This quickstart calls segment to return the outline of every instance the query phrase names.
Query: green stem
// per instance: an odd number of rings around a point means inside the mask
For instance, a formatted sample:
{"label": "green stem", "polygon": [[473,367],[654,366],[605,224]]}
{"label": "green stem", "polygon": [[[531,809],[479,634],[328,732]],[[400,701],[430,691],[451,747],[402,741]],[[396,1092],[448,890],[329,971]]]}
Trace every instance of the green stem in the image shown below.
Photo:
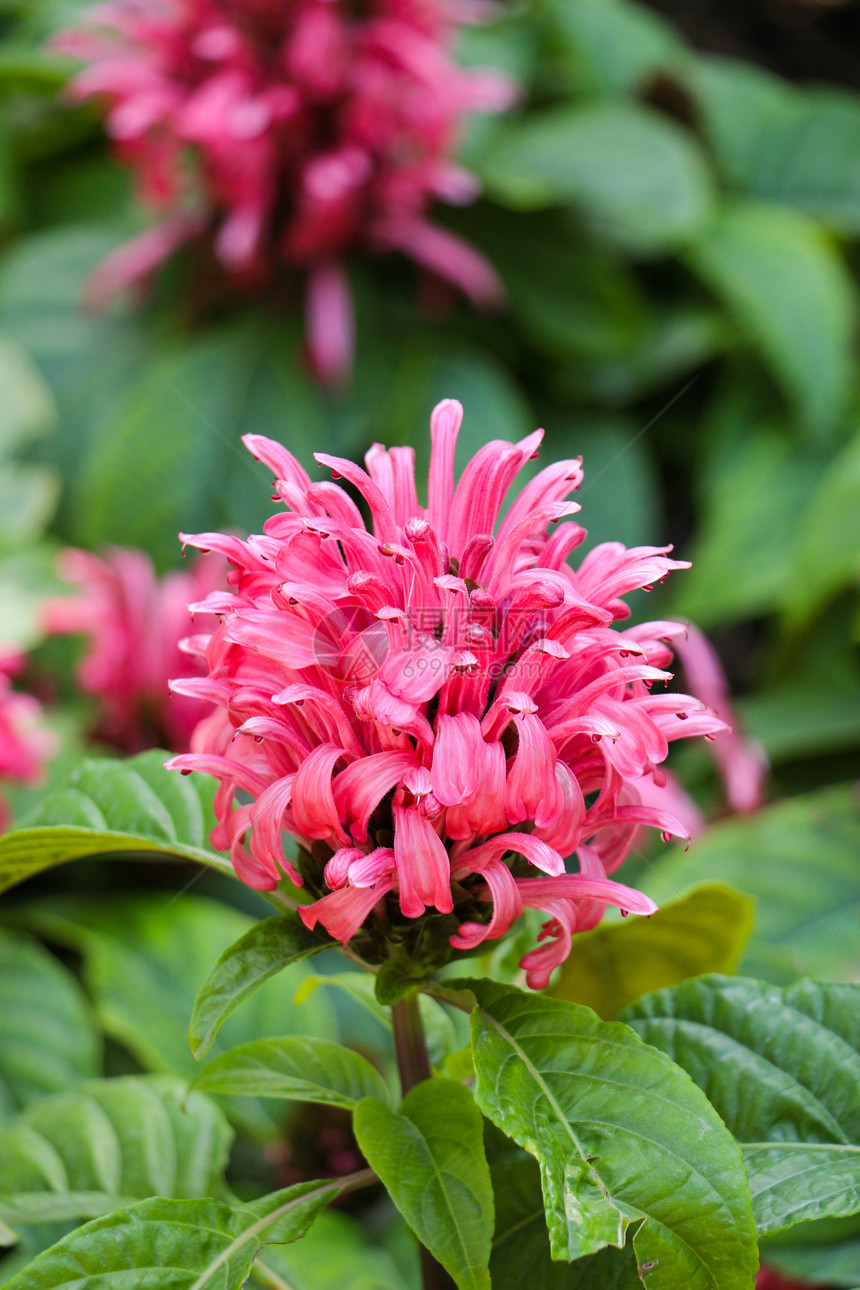
{"label": "green stem", "polygon": [[414,992],[392,1004],[392,1016],[395,1048],[402,1090],[404,1096],[417,1084],[431,1077],[431,1068],[419,1006],[419,995]]}
{"label": "green stem", "polygon": [[[416,1085],[431,1077],[431,1068],[419,1005],[420,997],[416,991],[391,1005],[395,1047],[402,1090],[404,1096]],[[445,1270],[425,1246],[419,1244],[423,1290],[453,1290],[454,1283]]]}

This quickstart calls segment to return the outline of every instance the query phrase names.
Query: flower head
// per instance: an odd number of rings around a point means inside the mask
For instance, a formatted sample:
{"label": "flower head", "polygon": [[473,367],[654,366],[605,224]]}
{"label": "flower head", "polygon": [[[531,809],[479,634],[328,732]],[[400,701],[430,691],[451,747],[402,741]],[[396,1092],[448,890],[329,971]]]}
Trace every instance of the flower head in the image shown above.
{"label": "flower head", "polygon": [[[23,659],[19,654],[2,652],[0,656],[0,783],[11,780],[27,784],[36,784],[43,778],[45,761],[56,752],[56,741],[53,733],[41,725],[42,708],[37,699],[28,694],[14,691],[11,686],[12,679],[22,667]],[[8,810],[0,798],[0,832],[8,826]]]}
{"label": "flower head", "polygon": [[258,0],[114,0],[88,10],[86,26],[62,35],[58,47],[88,64],[72,81],[71,94],[79,100],[96,98],[107,103],[107,128],[121,156],[137,171],[144,199],[164,212],[162,221],[104,264],[92,288],[103,297],[148,273],[185,241],[205,235],[223,272],[245,288],[268,284],[278,266],[303,272],[310,353],[324,378],[345,371],[351,350],[351,308],[341,258],[356,245],[375,251],[399,250],[456,285],[481,305],[497,301],[501,289],[492,268],[468,245],[427,221],[433,199],[460,204],[474,198],[477,184],[452,159],[467,114],[497,110],[511,103],[512,84],[498,73],[463,70],[449,56],[458,11],[450,0]]}
{"label": "flower head", "polygon": [[198,701],[170,691],[169,683],[174,677],[200,676],[204,669],[190,634],[195,628],[192,606],[224,583],[223,561],[201,559],[189,570],[169,573],[159,580],[147,555],[136,549],[112,548],[103,556],[69,548],[61,555],[59,575],[78,588],[78,595],[50,600],[43,609],[46,631],[86,635],[89,645],[76,674],[82,690],[98,700],[97,737],[129,753],[152,747],[165,747],[176,752],[187,750],[192,732],[206,710]]}
{"label": "flower head", "polygon": [[[418,502],[412,449],[371,447],[366,469],[322,452],[315,459],[352,488],[312,479],[285,448],[255,435],[245,437],[250,452],[273,471],[284,508],[247,542],[209,532],[182,540],[227,556],[235,596],[209,602],[223,620],[207,644],[208,677],[176,684],[181,693],[216,699],[217,710],[195,733],[190,754],[173,759],[175,769],[208,771],[220,780],[214,845],[229,849],[238,876],[254,887],[271,890],[285,874],[317,898],[300,915],[344,943],[358,936],[363,954],[379,953],[380,942],[414,944],[419,927],[431,918],[448,955],[503,935],[526,907],[547,913],[540,945],[523,959],[530,984],[541,987],[569,951],[572,934],[599,922],[608,904],[646,915],[655,908],[651,900],[611,879],[643,825],[686,838],[685,826],[651,796],[671,740],[723,730],[723,723],[696,699],[651,689],[669,679],[670,641],[686,628],[670,621],[625,627],[625,594],[684,566],[664,549],[598,545],[573,569],[567,559],[586,537],[569,498],[584,478],[580,459],[552,463],[535,476],[501,515],[509,485],[541,445],[541,430],[517,444],[493,440],[478,451],[454,486],[454,454],[463,408],[451,399],[434,409],[427,505]],[[284,830],[300,842],[298,867],[283,854]],[[371,518],[369,528],[351,492],[359,495]]]}

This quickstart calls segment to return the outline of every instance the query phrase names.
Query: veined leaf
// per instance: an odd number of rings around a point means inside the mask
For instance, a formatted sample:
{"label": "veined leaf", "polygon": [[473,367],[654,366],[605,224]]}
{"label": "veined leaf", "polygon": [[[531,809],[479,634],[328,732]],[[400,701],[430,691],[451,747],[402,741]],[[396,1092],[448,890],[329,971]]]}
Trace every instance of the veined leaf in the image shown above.
{"label": "veined leaf", "polygon": [[294,1036],[260,1040],[232,1049],[206,1067],[193,1081],[192,1087],[216,1093],[277,1098],[352,1108],[365,1097],[372,1097],[388,1101],[388,1091],[382,1076],[363,1056],[341,1045],[313,1037]]}
{"label": "veined leaf", "polygon": [[403,1100],[398,1114],[371,1097],[359,1103],[354,1112],[354,1130],[362,1152],[388,1189],[395,1204],[421,1242],[448,1271],[460,1290],[491,1290],[488,1267],[493,1226],[493,1199],[489,1170],[484,1153],[481,1117],[471,1093],[463,1085],[441,1080],[427,1080],[413,1088]]}
{"label": "veined leaf", "polygon": [[706,221],[712,204],[712,185],[705,161],[693,138],[672,120],[631,103],[611,103],[559,108],[529,116],[524,122],[509,124],[499,130],[481,168],[489,190],[515,207],[528,209],[563,203],[575,204],[602,235],[627,248],[646,253],[662,251],[691,236]]}
{"label": "veined leaf", "polygon": [[674,848],[641,880],[641,887],[659,903],[673,893],[716,876],[756,900],[756,925],[740,965],[745,974],[785,983],[801,975],[840,980],[855,973],[860,950],[860,868],[856,862],[860,838],[860,816],[854,784],[819,790],[778,803],[742,819],[732,819],[712,825],[704,836],[694,841],[687,853]]}
{"label": "veined leaf", "polygon": [[[105,1031],[131,1051],[145,1069],[192,1079],[199,1071],[188,1041],[188,1024],[197,990],[220,952],[249,931],[254,923],[248,916],[218,902],[187,893],[177,899],[164,892],[114,898],[105,901],[72,898],[28,904],[22,912],[34,926],[57,941],[77,949],[84,955],[86,981]],[[299,1008],[293,998],[305,972],[304,963],[296,962],[268,981],[227,1020],[214,1046],[213,1056],[229,1047],[280,1032],[335,1037],[335,1018],[323,998],[312,1008]],[[251,1099],[236,1099],[229,1102],[229,1116],[256,1136],[270,1136],[275,1128],[270,1109]]]}
{"label": "veined leaf", "polygon": [[47,1094],[65,1090],[98,1073],[102,1051],[93,1013],[77,980],[60,962],[29,938],[0,931],[0,1123],[8,1119],[18,1109]]}
{"label": "veined leaf", "polygon": [[8,1283],[4,1290],[121,1290],[131,1284],[146,1285],[147,1290],[240,1290],[249,1276],[255,1258],[266,1243],[288,1243],[301,1237],[321,1210],[344,1188],[344,1180],[331,1181],[302,1183],[268,1197],[254,1205],[240,1207],[204,1200],[150,1199],[90,1222],[47,1250]]}
{"label": "veined leaf", "polygon": [[860,1113],[856,1093],[860,1075],[860,987],[802,981],[783,990],[751,979],[708,976],[645,997],[623,1016],[648,1043],[662,1049],[698,1083],[741,1144],[750,1181],[757,1227],[761,1235],[776,1232],[806,1220],[860,1213]]}
{"label": "veined leaf", "polygon": [[751,1290],[758,1264],[751,1201],[739,1148],[705,1097],[684,1072],[622,1024],[601,1022],[590,1009],[483,981],[464,982],[479,1002],[472,1015],[477,1103],[494,1124],[539,1160],[553,1258],[574,1260],[611,1246],[624,1247],[629,1227],[640,1276],[648,1290],[734,1290]]}
{"label": "veined leaf", "polygon": [[753,902],[726,886],[704,884],[671,904],[661,907],[651,918],[601,926],[574,938],[571,951],[551,992],[552,996],[589,1006],[605,1019],[610,1019],[643,994],[710,971],[731,972],[736,968],[753,927]]}
{"label": "veined leaf", "polygon": [[169,754],[154,750],[124,761],[105,759],[88,760],[72,774],[67,785],[49,794],[36,810],[0,838],[0,892],[46,869],[70,860],[95,856],[156,854],[194,860],[235,877],[228,858],[208,848],[208,833],[214,822],[212,807],[215,784],[205,776],[183,777],[162,767]]}
{"label": "veined leaf", "polygon": [[89,1219],[155,1194],[173,1199],[210,1196],[225,1168],[232,1134],[223,1115],[212,1101],[200,1094],[187,1095],[185,1082],[162,1076],[130,1076],[86,1082],[76,1091],[41,1099],[25,1111],[12,1127],[0,1134],[0,1214],[10,1225]]}
{"label": "veined leaf", "polygon": [[546,1290],[643,1290],[632,1250],[619,1251],[611,1246],[571,1264],[552,1260],[544,1208],[539,1167],[533,1157],[516,1148],[490,1162],[495,1198],[496,1219],[490,1266],[493,1290],[519,1290],[531,1286]]}
{"label": "veined leaf", "polygon": [[191,1046],[195,1056],[200,1057],[207,1052],[225,1019],[266,981],[293,962],[318,952],[330,944],[307,930],[296,913],[289,913],[259,921],[223,953],[216,962],[195,1000],[190,1027]]}
{"label": "veined leaf", "polygon": [[783,208],[747,203],[728,208],[702,232],[688,252],[691,265],[732,309],[742,329],[758,349],[811,431],[828,436],[845,410],[851,379],[856,306],[851,278],[844,263],[819,226],[804,215]]}

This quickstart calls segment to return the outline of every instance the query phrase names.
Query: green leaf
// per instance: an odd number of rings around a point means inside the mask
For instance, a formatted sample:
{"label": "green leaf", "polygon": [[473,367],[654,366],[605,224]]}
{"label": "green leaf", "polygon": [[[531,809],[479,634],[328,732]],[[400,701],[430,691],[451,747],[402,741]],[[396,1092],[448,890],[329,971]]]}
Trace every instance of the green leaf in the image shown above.
{"label": "green leaf", "polygon": [[656,76],[669,70],[687,54],[673,26],[646,7],[620,0],[551,0],[542,7],[542,15],[553,37],[553,45],[559,47],[557,72],[570,78],[575,88],[581,92],[607,95],[634,94]]}
{"label": "green leaf", "polygon": [[[727,411],[743,418],[730,429],[721,418],[713,446],[702,463],[703,493],[699,528],[689,557],[693,567],[678,578],[673,590],[672,611],[705,627],[777,611],[791,583],[793,554],[797,542],[798,514],[809,496],[811,466],[798,472],[796,447],[787,439],[783,428],[749,426],[749,410],[731,405]],[[768,479],[768,490],[761,489],[762,478]],[[757,558],[748,558],[752,549]]]}
{"label": "green leaf", "polygon": [[548,1290],[642,1290],[632,1250],[619,1251],[610,1247],[572,1263],[552,1261],[541,1187],[540,1172],[536,1161],[524,1152],[513,1150],[490,1163],[494,1189],[496,1220],[490,1265],[493,1290],[521,1290],[528,1286]]}
{"label": "green leaf", "polygon": [[219,957],[195,1000],[190,1027],[191,1048],[198,1059],[208,1051],[219,1029],[228,1016],[266,981],[292,963],[322,950],[328,943],[307,930],[296,913],[291,912],[258,922]]}
{"label": "green leaf", "polygon": [[820,790],[777,803],[745,818],[716,823],[684,853],[679,847],[666,854],[657,867],[642,876],[641,887],[658,902],[678,891],[716,876],[757,901],[756,925],[740,965],[745,973],[784,984],[802,974],[836,981],[854,974],[860,953],[860,871],[856,862],[860,841],[860,812],[853,784]]}
{"label": "green leaf", "polygon": [[221,1094],[267,1097],[351,1108],[365,1097],[373,1097],[388,1101],[388,1089],[379,1072],[361,1055],[336,1043],[312,1037],[293,1036],[260,1040],[232,1049],[206,1067],[193,1081],[192,1087]]}
{"label": "green leaf", "polygon": [[601,1022],[590,1009],[483,981],[468,984],[479,1002],[472,1016],[477,1104],[494,1124],[539,1160],[553,1258],[575,1260],[610,1246],[623,1247],[630,1227],[638,1268],[651,1290],[676,1290],[680,1284],[693,1290],[751,1290],[758,1264],[750,1197],[739,1149],[705,1097],[684,1072],[622,1024]]}
{"label": "green leaf", "polygon": [[712,191],[708,170],[693,138],[669,118],[633,104],[612,103],[560,108],[531,115],[500,130],[481,168],[490,193],[506,203],[527,209],[562,203],[575,204],[599,234],[630,250],[650,254],[662,252],[690,238],[704,223],[711,211]]}
{"label": "green leaf", "polygon": [[[310,1231],[299,1241],[286,1248],[268,1248],[265,1254],[265,1264],[293,1290],[410,1290],[413,1285],[402,1276],[390,1255],[381,1245],[378,1233],[368,1233],[360,1223],[343,1213],[329,1210],[320,1214]],[[261,1279],[250,1283],[272,1290],[275,1283]]]}
{"label": "green leaf", "polygon": [[26,350],[16,340],[0,334],[0,386],[4,393],[2,408],[0,412],[0,456],[5,457],[21,444],[52,429],[56,423],[57,411],[51,392]]}
{"label": "green leaf", "polygon": [[60,962],[30,939],[0,930],[0,1122],[43,1095],[65,1090],[98,1073],[102,1051],[92,1011],[75,977]]}
{"label": "green leaf", "polygon": [[698,887],[648,918],[602,926],[574,937],[572,950],[550,995],[593,1008],[602,1018],[610,1019],[643,994],[678,983],[706,972],[732,972],[737,966],[753,927],[753,902],[728,887],[713,884]]}
{"label": "green leaf", "polygon": [[205,1197],[221,1182],[232,1137],[225,1119],[213,1102],[199,1093],[188,1096],[184,1082],[161,1076],[130,1076],[85,1083],[75,1092],[61,1094],[34,1102],[0,1138],[0,1215],[12,1225],[88,1219],[152,1195],[177,1198]]}
{"label": "green leaf", "polygon": [[493,1226],[493,1202],[490,1176],[482,1142],[482,1120],[471,1094],[462,1084],[430,1080],[417,1085],[405,1097],[397,1114],[376,1099],[365,1099],[354,1111],[354,1130],[362,1152],[388,1189],[395,1204],[421,1242],[447,1270],[461,1290],[490,1290],[488,1266]]}
{"label": "green leaf", "polygon": [[302,1183],[266,1198],[266,1204],[242,1207],[201,1200],[150,1199],[87,1223],[41,1255],[6,1285],[5,1290],[119,1290],[132,1284],[152,1290],[240,1290],[250,1274],[255,1257],[267,1242],[287,1243],[302,1237],[318,1213],[342,1190],[342,1181]]}
{"label": "green leaf", "polygon": [[204,776],[181,776],[162,767],[169,754],[154,749],[125,761],[90,759],[72,773],[66,786],[49,793],[32,813],[0,838],[0,892],[54,865],[83,857],[155,854],[193,860],[235,877],[228,858],[208,848],[208,834],[214,823],[212,808],[215,784]]}
{"label": "green leaf", "polygon": [[764,205],[739,204],[726,210],[703,230],[688,252],[690,265],[728,305],[750,342],[757,348],[810,430],[823,436],[832,431],[845,410],[852,374],[856,305],[853,285],[844,263],[821,229],[811,219],[792,211]]}
{"label": "green leaf", "polygon": [[806,1220],[860,1213],[860,1111],[855,1093],[860,1075],[860,987],[802,981],[784,990],[750,979],[709,976],[645,997],[623,1015],[647,1042],[662,1049],[698,1083],[741,1144],[750,1181],[757,1227],[761,1235],[776,1232]]}
{"label": "green leaf", "polygon": [[[31,903],[24,912],[31,923],[55,940],[78,949],[85,958],[85,978],[105,1032],[127,1048],[145,1069],[192,1079],[200,1070],[188,1042],[188,1024],[197,990],[220,950],[246,934],[254,924],[248,916],[218,902],[188,894],[176,898],[165,892],[144,896],[116,897],[100,902],[93,899]],[[304,963],[296,962],[263,985],[226,1022],[212,1049],[215,1056],[231,1047],[282,1032],[333,1038],[336,1029],[332,1011],[321,998],[313,1008],[300,1008],[293,999],[305,974]],[[271,1136],[275,1128],[270,1111],[252,1099],[235,1099],[227,1107],[230,1117],[247,1131],[261,1137]]]}
{"label": "green leaf", "polygon": [[800,518],[797,544],[784,597],[789,624],[794,629],[813,618],[831,597],[848,585],[860,586],[860,435],[855,435],[830,464]]}
{"label": "green leaf", "polygon": [[693,91],[702,113],[704,128],[728,181],[756,197],[806,211],[840,234],[855,236],[860,230],[860,108],[855,95],[836,89],[797,88],[750,64],[722,59],[697,59],[691,68]]}
{"label": "green leaf", "polygon": [[[177,532],[237,526],[259,532],[270,508],[271,477],[266,468],[254,460],[242,444],[240,435],[249,430],[287,441],[307,467],[312,467],[311,448],[330,438],[319,393],[299,369],[295,335],[253,318],[205,332],[179,344],[175,340],[151,357],[139,379],[130,385],[98,428],[81,477],[76,499],[77,535],[88,546],[116,542],[144,547],[162,567],[175,564],[178,552]],[[148,505],[130,508],[116,481],[132,477]],[[170,433],[153,437],[152,425],[170,426]]]}

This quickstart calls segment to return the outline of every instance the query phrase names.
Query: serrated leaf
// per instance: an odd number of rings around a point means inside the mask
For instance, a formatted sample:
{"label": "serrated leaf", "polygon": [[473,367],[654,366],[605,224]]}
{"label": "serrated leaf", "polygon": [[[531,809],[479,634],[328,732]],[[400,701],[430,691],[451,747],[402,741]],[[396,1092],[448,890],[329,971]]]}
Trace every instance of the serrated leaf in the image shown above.
{"label": "serrated leaf", "polygon": [[301,1237],[319,1212],[338,1195],[342,1181],[302,1183],[266,1198],[266,1204],[242,1207],[201,1200],[151,1199],[114,1212],[81,1227],[37,1258],[6,1285],[5,1290],[119,1290],[132,1284],[152,1290],[239,1290],[248,1278],[256,1255],[269,1242],[287,1243]]}
{"label": "serrated leaf", "polygon": [[467,982],[479,1002],[472,1016],[477,1104],[494,1124],[539,1160],[553,1258],[575,1260],[610,1246],[624,1247],[629,1228],[641,1278],[649,1290],[734,1290],[751,1290],[758,1264],[751,1203],[740,1151],[700,1089],[663,1054],[645,1045],[628,1026],[600,1021],[590,1009],[483,981]]}
{"label": "serrated leaf", "polygon": [[782,208],[748,203],[730,207],[709,224],[687,252],[690,265],[730,307],[742,331],[759,351],[809,429],[820,436],[830,435],[845,410],[851,379],[856,307],[853,285],[846,266],[819,226],[802,214]]}
{"label": "serrated leaf", "polygon": [[361,1055],[333,1042],[307,1036],[292,1036],[279,1038],[269,1038],[236,1047],[211,1063],[193,1080],[192,1087],[221,1094],[268,1097],[352,1108],[366,1096],[388,1101],[388,1090],[380,1073]]}
{"label": "serrated leaf", "polygon": [[860,435],[856,435],[831,462],[799,518],[796,548],[783,598],[789,624],[795,630],[815,616],[832,597],[847,586],[860,586]]}
{"label": "serrated leaf", "polygon": [[693,138],[672,120],[631,103],[612,103],[558,108],[530,115],[523,123],[512,123],[499,130],[481,168],[490,193],[525,210],[560,203],[576,204],[599,233],[626,248],[647,253],[663,251],[691,236],[707,219],[712,205],[712,189],[707,165]]}
{"label": "serrated leaf", "polygon": [[190,859],[236,877],[227,858],[208,847],[208,829],[215,823],[211,812],[215,786],[204,776],[183,777],[163,769],[169,754],[155,749],[126,760],[91,759],[73,772],[66,786],[49,793],[35,810],[0,838],[0,892],[44,870],[77,858],[114,855],[157,855]]}
{"label": "serrated leaf", "polygon": [[328,943],[307,930],[297,914],[291,912],[257,922],[219,957],[195,999],[189,1032],[193,1054],[199,1058],[208,1051],[219,1029],[228,1016],[266,981],[292,963],[322,950]]}
{"label": "serrated leaf", "polygon": [[491,1162],[491,1173],[494,1187],[496,1219],[490,1266],[493,1290],[521,1290],[529,1285],[544,1290],[640,1290],[642,1286],[632,1250],[620,1251],[610,1247],[571,1264],[552,1261],[541,1188],[540,1171],[535,1160],[524,1152],[513,1149]]}
{"label": "serrated leaf", "polygon": [[819,790],[774,804],[750,816],[716,823],[684,853],[679,847],[664,856],[655,868],[642,876],[641,887],[659,903],[698,882],[710,880],[716,875],[756,901],[756,924],[740,966],[745,973],[784,984],[800,975],[840,980],[854,973],[860,952],[860,871],[856,862],[860,840],[860,812],[854,784]]}
{"label": "serrated leaf", "polygon": [[[77,899],[29,904],[23,916],[53,939],[78,949],[85,959],[85,978],[105,1032],[129,1049],[145,1069],[193,1079],[199,1070],[188,1043],[188,1024],[197,990],[220,950],[248,932],[254,924],[248,916],[218,902],[188,894],[176,898],[165,892],[143,896],[114,897],[106,901]],[[304,965],[298,961],[268,981],[227,1020],[213,1048],[216,1056],[229,1047],[281,1032],[334,1037],[336,1020],[322,998],[313,1008],[300,1008],[293,1000],[304,974]],[[252,1099],[230,1101],[228,1113],[250,1133],[270,1137],[275,1127],[270,1113]]]}
{"label": "serrated leaf", "polygon": [[390,1192],[393,1201],[419,1239],[451,1275],[460,1290],[490,1290],[488,1266],[493,1226],[493,1200],[489,1169],[484,1155],[482,1121],[471,1093],[463,1085],[430,1079],[414,1087],[405,1097],[397,1114],[376,1099],[364,1099],[354,1110],[354,1130],[361,1150]]}
{"label": "serrated leaf", "polygon": [[742,1146],[752,1193],[757,1227],[761,1235],[776,1232],[806,1220],[860,1213],[860,1114],[856,1094],[860,1073],[860,985],[826,985],[805,980],[784,990],[751,979],[708,976],[646,997],[626,1011],[624,1017],[648,1043],[662,1049],[698,1083]]}
{"label": "serrated leaf", "polygon": [[707,972],[732,972],[738,964],[753,927],[753,902],[728,887],[715,884],[697,887],[676,901],[662,907],[651,918],[602,926],[576,936],[556,984],[548,991],[552,996],[591,1007],[604,1019],[615,1018],[623,1008],[644,994]]}
{"label": "serrated leaf", "polygon": [[30,939],[0,930],[0,1123],[8,1119],[16,1110],[45,1095],[67,1089],[98,1073],[102,1048],[93,1013],[75,977],[60,962]]}
{"label": "serrated leaf", "polygon": [[130,1076],[84,1083],[78,1091],[41,1099],[32,1105],[7,1131],[0,1133],[0,1215],[11,1224],[89,1219],[153,1194],[177,1199],[209,1196],[225,1169],[232,1134],[218,1106],[201,1094],[188,1095],[184,1082],[161,1076]]}

